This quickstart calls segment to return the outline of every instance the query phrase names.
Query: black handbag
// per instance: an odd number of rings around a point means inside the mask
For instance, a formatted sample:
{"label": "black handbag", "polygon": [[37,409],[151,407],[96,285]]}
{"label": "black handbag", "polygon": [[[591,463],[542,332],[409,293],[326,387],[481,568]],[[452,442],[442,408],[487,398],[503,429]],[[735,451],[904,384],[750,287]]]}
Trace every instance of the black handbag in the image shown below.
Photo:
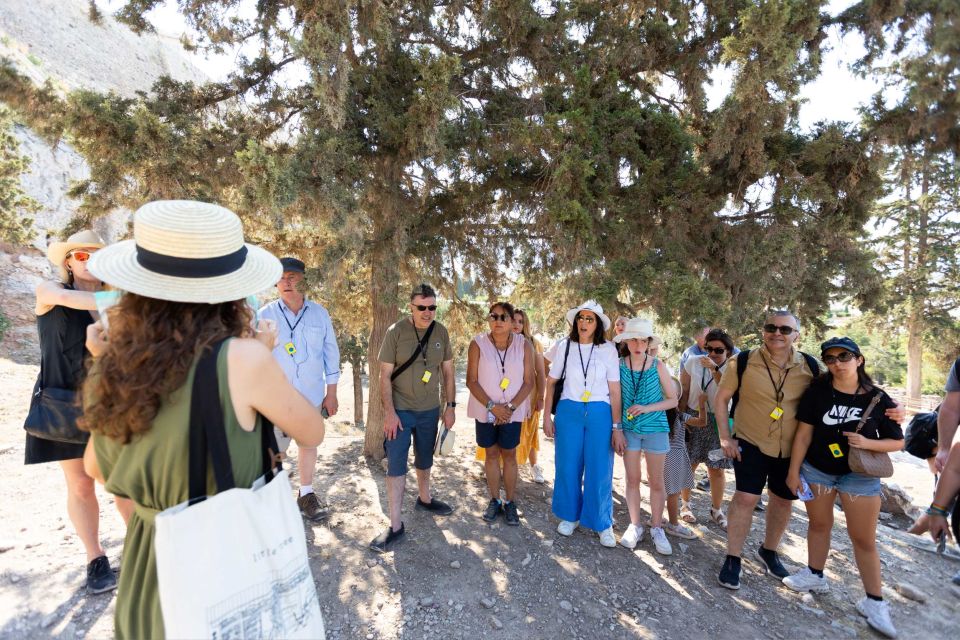
{"label": "black handbag", "polygon": [[564,363],[561,376],[554,385],[553,394],[551,401],[551,415],[555,415],[562,394],[565,381],[565,376],[567,360],[570,347],[570,340],[568,339],[564,355]]}
{"label": "black handbag", "polygon": [[78,401],[78,391],[53,387],[43,387],[43,373],[41,368],[40,378],[32,399],[30,408],[24,423],[24,430],[31,435],[42,439],[75,444],[85,444],[90,435],[77,427],[77,420],[82,414],[82,409]]}

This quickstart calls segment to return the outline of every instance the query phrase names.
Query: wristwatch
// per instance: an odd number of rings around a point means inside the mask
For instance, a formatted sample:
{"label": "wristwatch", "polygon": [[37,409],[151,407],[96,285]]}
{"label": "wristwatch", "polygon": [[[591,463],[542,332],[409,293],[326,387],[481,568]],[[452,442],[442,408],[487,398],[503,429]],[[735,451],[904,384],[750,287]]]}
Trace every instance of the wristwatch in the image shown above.
{"label": "wristwatch", "polygon": [[446,407],[449,408],[455,408],[457,404],[455,401],[449,401],[446,403]]}
{"label": "wristwatch", "polygon": [[486,407],[487,411],[492,411],[493,407],[494,409],[495,404],[493,400],[488,400],[487,404],[486,402]]}
{"label": "wristwatch", "polygon": [[510,412],[516,411],[516,407],[512,402],[508,402],[507,405],[507,407],[512,411]]}

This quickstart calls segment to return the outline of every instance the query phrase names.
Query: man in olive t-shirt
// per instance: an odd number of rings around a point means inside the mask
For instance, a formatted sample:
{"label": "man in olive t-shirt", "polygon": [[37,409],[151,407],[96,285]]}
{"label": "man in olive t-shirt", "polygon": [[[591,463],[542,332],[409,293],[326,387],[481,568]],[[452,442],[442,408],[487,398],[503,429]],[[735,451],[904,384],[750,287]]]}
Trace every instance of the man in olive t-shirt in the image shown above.
{"label": "man in olive t-shirt", "polygon": [[402,499],[405,487],[409,449],[413,442],[419,495],[415,507],[439,515],[449,515],[453,511],[449,505],[430,496],[430,474],[441,409],[440,382],[442,376],[445,405],[442,416],[445,428],[452,429],[455,419],[455,382],[452,350],[446,328],[434,320],[436,313],[436,292],[427,284],[416,286],[410,296],[410,317],[401,319],[388,329],[379,353],[381,399],[384,409],[384,445],[388,460],[387,491],[390,525],[371,542],[371,550],[382,552],[404,535],[405,529],[401,517]]}

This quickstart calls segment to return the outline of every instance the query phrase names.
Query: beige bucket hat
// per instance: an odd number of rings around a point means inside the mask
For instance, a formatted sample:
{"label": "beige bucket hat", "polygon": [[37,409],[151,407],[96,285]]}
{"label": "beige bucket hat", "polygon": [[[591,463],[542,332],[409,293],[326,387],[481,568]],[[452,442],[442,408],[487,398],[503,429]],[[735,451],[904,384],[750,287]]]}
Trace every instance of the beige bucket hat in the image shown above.
{"label": "beige bucket hat", "polygon": [[613,337],[613,341],[617,343],[634,338],[645,339],[649,339],[648,347],[656,346],[662,343],[662,339],[655,333],[652,321],[645,318],[632,318],[627,321],[625,329],[623,332]]}
{"label": "beige bucket hat", "polygon": [[83,230],[69,236],[67,240],[51,242],[48,246],[46,255],[51,263],[58,268],[61,280],[64,284],[69,281],[69,273],[66,267],[65,262],[68,253],[75,249],[87,248],[92,249],[104,248],[105,244],[98,234],[91,230]]}
{"label": "beige bucket hat", "polygon": [[267,251],[244,241],[241,221],[232,211],[216,204],[193,201],[155,201],[144,205],[134,214],[134,238],[111,245],[95,253],[88,262],[88,269],[94,275],[114,287],[146,297],[176,302],[216,304],[240,299],[273,287],[282,275],[283,268],[279,260]]}

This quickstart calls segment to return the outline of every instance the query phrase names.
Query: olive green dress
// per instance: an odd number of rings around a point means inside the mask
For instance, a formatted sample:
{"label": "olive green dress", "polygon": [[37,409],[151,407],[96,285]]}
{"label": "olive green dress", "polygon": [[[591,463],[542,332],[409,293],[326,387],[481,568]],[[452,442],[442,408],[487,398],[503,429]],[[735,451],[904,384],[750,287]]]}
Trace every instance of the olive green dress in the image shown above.
{"label": "olive green dress", "polygon": [[[188,480],[189,422],[191,395],[195,369],[195,364],[185,384],[162,405],[149,431],[135,436],[127,446],[101,435],[93,435],[94,449],[109,493],[133,499],[135,511],[129,523],[123,549],[115,618],[115,634],[118,639],[159,639],[165,636],[159,597],[154,548],[154,517],[158,512],[186,501],[189,497]],[[226,434],[236,486],[249,487],[262,473],[262,462],[259,417],[254,432],[246,432],[239,426],[230,396],[227,375],[227,341],[218,356],[219,397],[223,410]],[[208,464],[208,494],[216,493],[212,464]]]}

